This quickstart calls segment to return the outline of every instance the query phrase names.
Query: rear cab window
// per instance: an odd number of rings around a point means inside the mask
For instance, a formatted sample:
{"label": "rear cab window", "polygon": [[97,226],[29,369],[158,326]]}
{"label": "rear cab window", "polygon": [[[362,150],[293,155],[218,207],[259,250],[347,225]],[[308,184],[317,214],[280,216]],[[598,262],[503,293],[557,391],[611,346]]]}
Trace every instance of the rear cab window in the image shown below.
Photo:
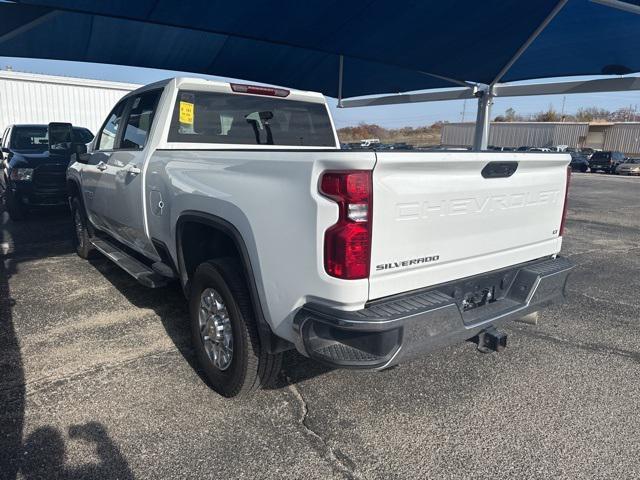
{"label": "rear cab window", "polygon": [[18,150],[25,150],[44,151],[48,149],[48,128],[45,126],[17,126],[12,129],[10,144],[10,148]]}
{"label": "rear cab window", "polygon": [[190,90],[180,90],[177,95],[168,137],[169,142],[276,146],[291,147],[336,147],[336,141],[326,104],[266,96]]}

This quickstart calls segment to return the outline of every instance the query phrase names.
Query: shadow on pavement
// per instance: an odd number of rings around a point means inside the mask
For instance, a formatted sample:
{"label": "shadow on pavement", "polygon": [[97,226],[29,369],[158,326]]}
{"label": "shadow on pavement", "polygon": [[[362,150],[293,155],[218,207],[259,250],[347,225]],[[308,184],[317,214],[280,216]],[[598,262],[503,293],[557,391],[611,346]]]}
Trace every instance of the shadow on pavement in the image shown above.
{"label": "shadow on pavement", "polygon": [[25,374],[20,347],[20,341],[14,320],[13,311],[15,304],[10,288],[11,278],[18,272],[21,261],[48,257],[73,252],[68,235],[71,229],[71,223],[67,212],[36,212],[25,222],[13,223],[0,210],[0,480],[15,480],[19,476],[28,479],[133,479],[133,475],[118,448],[109,437],[104,426],[96,422],[68,427],[69,440],[88,442],[94,445],[99,462],[76,466],[65,466],[66,454],[65,442],[61,433],[52,426],[40,426],[23,441],[23,430],[25,422],[26,397]]}
{"label": "shadow on pavement", "polygon": [[[176,348],[196,374],[207,384],[207,379],[198,364],[196,356],[192,346],[189,319],[188,305],[177,282],[158,289],[151,289],[141,285],[121,269],[97,253],[94,258],[90,260],[91,264],[134,306],[153,310],[160,319],[165,330]],[[269,389],[281,389],[292,383],[297,383],[324,374],[332,369],[319,364],[301,355],[296,351],[289,351],[284,353],[282,373],[275,383],[265,387]]]}
{"label": "shadow on pavement", "polygon": [[94,445],[96,454],[99,458],[99,463],[89,463],[79,466],[65,466],[66,453],[65,444],[62,434],[55,428],[48,426],[39,428],[29,435],[24,444],[23,459],[21,463],[21,473],[27,480],[46,479],[74,480],[87,479],[108,479],[128,480],[134,477],[125,459],[118,448],[109,437],[104,426],[96,422],[90,422],[83,425],[74,425],[68,428],[68,434],[70,439],[85,441]]}

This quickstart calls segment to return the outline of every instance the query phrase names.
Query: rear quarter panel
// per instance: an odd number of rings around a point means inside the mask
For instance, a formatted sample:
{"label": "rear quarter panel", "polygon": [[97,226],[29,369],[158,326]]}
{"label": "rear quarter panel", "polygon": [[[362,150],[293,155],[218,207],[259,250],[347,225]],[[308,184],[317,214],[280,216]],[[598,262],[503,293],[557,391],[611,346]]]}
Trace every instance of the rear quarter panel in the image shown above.
{"label": "rear quarter panel", "polygon": [[[291,323],[296,310],[308,301],[331,302],[340,308],[354,310],[362,307],[368,298],[368,280],[346,281],[327,276],[323,263],[323,242],[325,230],[337,220],[338,210],[334,203],[318,194],[318,179],[322,171],[340,169],[373,169],[376,154],[370,152],[253,150],[155,150],[148,163],[145,196],[150,237],[166,243],[177,265],[176,228],[178,220],[185,212],[196,211],[216,216],[232,224],[241,234],[248,251],[264,315],[276,334],[293,341]],[[158,208],[160,198],[164,206]]]}

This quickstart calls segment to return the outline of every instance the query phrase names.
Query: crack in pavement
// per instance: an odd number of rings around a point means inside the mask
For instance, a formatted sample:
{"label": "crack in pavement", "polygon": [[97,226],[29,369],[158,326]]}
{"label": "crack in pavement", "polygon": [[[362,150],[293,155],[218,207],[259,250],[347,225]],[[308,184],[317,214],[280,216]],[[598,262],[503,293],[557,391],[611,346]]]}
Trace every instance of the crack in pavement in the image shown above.
{"label": "crack in pavement", "polygon": [[602,354],[608,354],[623,357],[640,364],[640,352],[636,352],[622,349],[602,344],[592,343],[583,343],[555,336],[541,332],[534,332],[523,328],[513,327],[512,328],[525,336],[529,336],[538,339],[564,346],[569,346],[590,352]]}
{"label": "crack in pavement", "polygon": [[582,291],[572,290],[574,289],[568,289],[568,292],[575,295],[582,296],[597,303],[604,303],[618,305],[635,308],[637,307],[637,304],[632,304],[620,301],[615,301],[609,300],[605,298],[601,298],[590,295]]}
{"label": "crack in pavement", "polygon": [[363,480],[366,478],[357,472],[355,464],[347,455],[341,452],[339,457],[336,452],[319,433],[314,430],[308,425],[307,420],[309,411],[307,403],[300,391],[287,376],[288,389],[299,403],[301,414],[298,422],[301,426],[306,434],[314,439],[321,444],[324,457],[335,470],[344,475],[346,479]]}
{"label": "crack in pavement", "polygon": [[75,381],[97,372],[113,370],[123,367],[144,359],[156,357],[158,358],[179,353],[172,349],[170,350],[157,350],[141,355],[136,356],[119,362],[97,364],[92,367],[73,372],[68,374],[55,377],[46,377],[20,383],[15,383],[9,387],[5,388],[5,392],[10,396],[12,390],[19,392],[22,387],[25,387],[25,396],[29,397],[53,387],[55,387],[66,381]]}

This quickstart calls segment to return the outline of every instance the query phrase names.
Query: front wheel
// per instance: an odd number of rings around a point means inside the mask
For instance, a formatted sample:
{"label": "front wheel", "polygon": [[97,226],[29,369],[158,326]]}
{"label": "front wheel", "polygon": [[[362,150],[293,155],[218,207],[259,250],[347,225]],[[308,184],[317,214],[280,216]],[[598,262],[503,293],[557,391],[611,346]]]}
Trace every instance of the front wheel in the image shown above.
{"label": "front wheel", "polygon": [[245,396],[259,388],[272,382],[280,371],[282,358],[282,354],[270,354],[261,347],[257,326],[250,299],[239,263],[233,259],[225,258],[205,262],[198,267],[194,275],[191,289],[190,306],[192,340],[200,364],[212,388],[225,397]]}
{"label": "front wheel", "polygon": [[73,242],[77,253],[81,258],[86,259],[90,258],[92,253],[94,252],[94,248],[90,241],[90,233],[88,229],[86,216],[84,215],[84,211],[78,198],[73,198],[71,202],[71,210],[73,222]]}
{"label": "front wheel", "polygon": [[6,208],[8,213],[11,220],[15,222],[24,220],[26,216],[26,211],[24,205],[14,195],[7,187],[6,194]]}

